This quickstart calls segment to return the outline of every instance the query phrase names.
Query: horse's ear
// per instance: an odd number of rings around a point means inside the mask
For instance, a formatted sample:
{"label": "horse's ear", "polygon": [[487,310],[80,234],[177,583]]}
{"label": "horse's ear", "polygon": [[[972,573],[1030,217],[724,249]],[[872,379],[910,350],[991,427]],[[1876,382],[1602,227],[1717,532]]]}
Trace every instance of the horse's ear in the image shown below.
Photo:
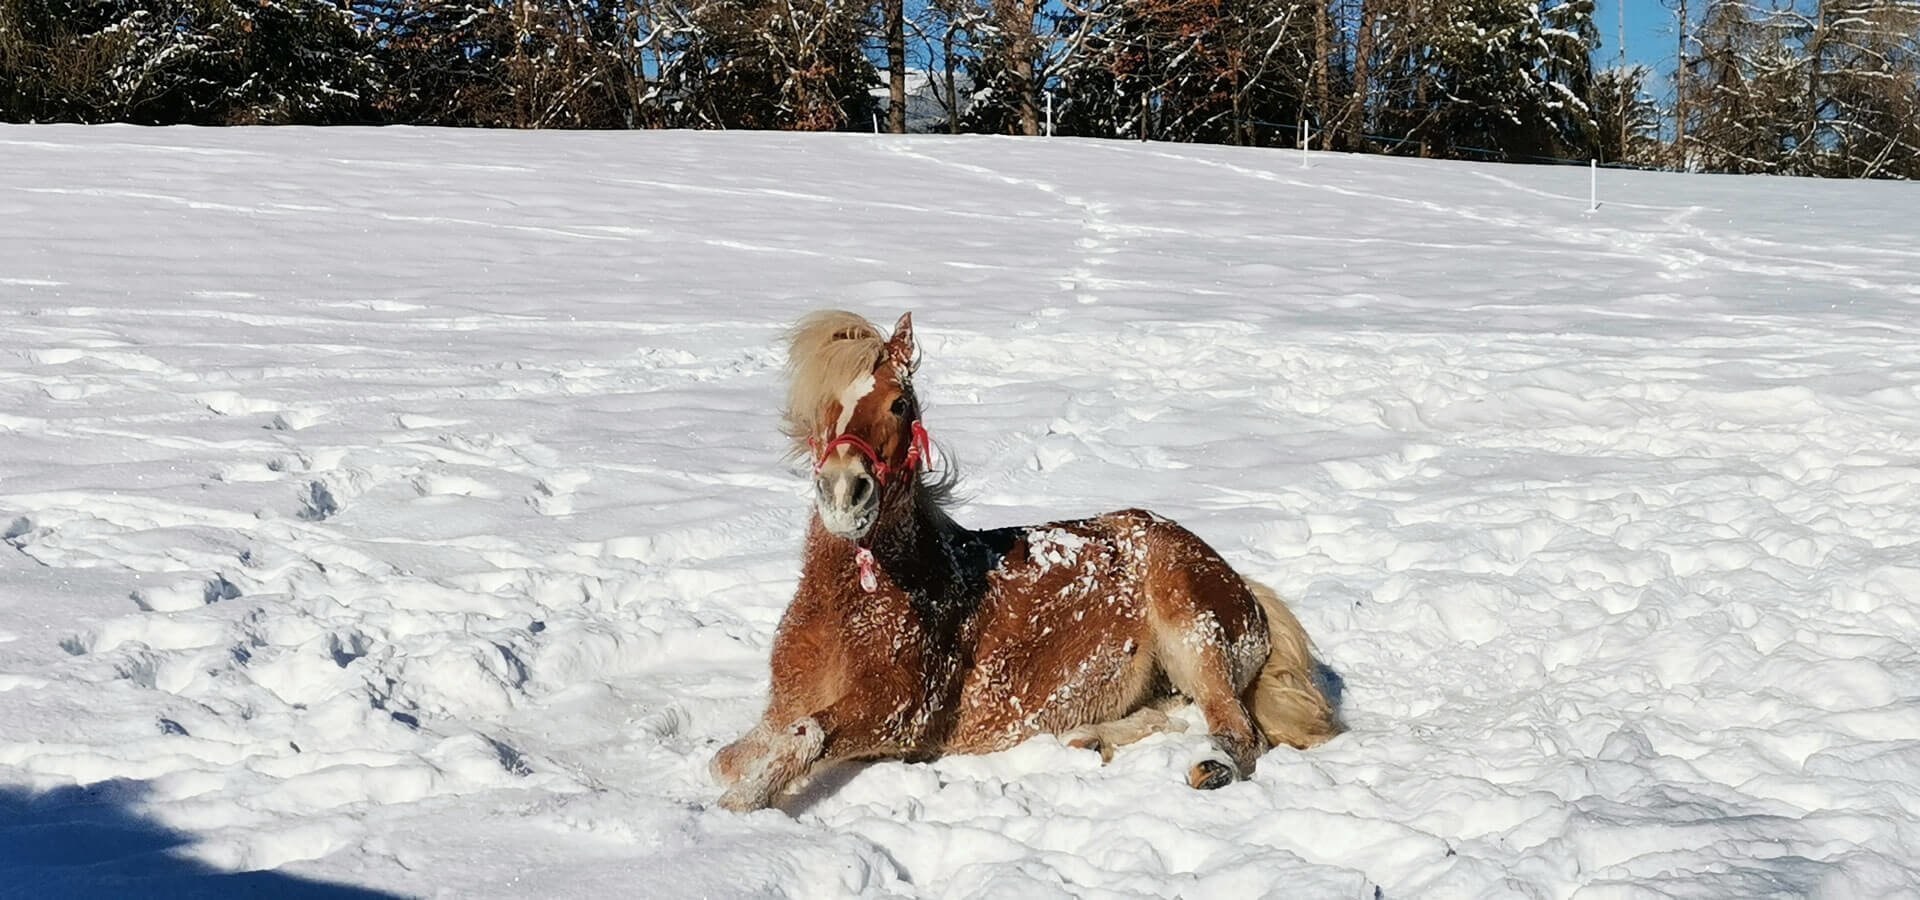
{"label": "horse's ear", "polygon": [[911,370],[916,351],[912,328],[911,311],[902,315],[894,327],[892,334],[886,345],[889,356],[895,367],[904,370]]}

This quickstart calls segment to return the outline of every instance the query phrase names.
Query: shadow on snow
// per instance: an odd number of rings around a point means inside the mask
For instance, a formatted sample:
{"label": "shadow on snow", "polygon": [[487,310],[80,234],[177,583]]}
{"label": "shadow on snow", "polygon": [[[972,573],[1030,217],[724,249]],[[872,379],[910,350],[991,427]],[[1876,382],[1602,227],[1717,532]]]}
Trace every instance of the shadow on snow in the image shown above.
{"label": "shadow on snow", "polygon": [[223,897],[323,898],[327,900],[371,900],[394,895],[269,871],[225,872],[177,854],[192,838],[141,816],[133,808],[148,789],[141,781],[110,781],[86,787],[66,787],[39,793],[12,786],[0,786],[0,896],[46,898],[85,897]]}

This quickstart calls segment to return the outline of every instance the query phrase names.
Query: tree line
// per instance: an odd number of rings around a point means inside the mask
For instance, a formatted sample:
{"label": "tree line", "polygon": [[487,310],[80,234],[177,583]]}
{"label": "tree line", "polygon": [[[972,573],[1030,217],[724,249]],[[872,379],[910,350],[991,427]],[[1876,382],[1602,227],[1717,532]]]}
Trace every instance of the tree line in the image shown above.
{"label": "tree line", "polygon": [[1758,6],[1732,0],[1715,0],[1681,38],[1674,116],[1673,165],[1711,171],[1858,177],[1920,178],[1920,22],[1920,3],[1913,0],[1841,0]]}
{"label": "tree line", "polygon": [[1589,0],[765,0],[0,0],[0,120],[154,124],[410,124],[520,128],[722,128],[979,132],[1070,135],[1314,148],[1464,158],[1583,159],[1694,170],[1920,178],[1920,0],[1691,0],[1674,0],[1678,35],[1670,102],[1655,103],[1651,73],[1641,66],[1596,67],[1601,42]]}

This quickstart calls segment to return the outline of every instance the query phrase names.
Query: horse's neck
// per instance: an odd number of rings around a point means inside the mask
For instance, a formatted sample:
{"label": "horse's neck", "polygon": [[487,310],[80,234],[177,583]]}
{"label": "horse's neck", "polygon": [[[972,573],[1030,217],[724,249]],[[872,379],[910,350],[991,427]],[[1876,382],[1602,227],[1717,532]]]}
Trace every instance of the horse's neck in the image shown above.
{"label": "horse's neck", "polygon": [[[952,548],[965,531],[923,497],[905,498],[896,508],[888,511],[874,527],[865,547],[872,553],[880,573],[918,604],[945,604],[950,598],[959,579]],[[806,560],[807,576],[828,578],[857,565],[857,545],[827,533],[815,512],[810,521]]]}
{"label": "horse's neck", "polygon": [[904,504],[884,515],[861,544],[835,537],[826,531],[816,511],[809,519],[807,558],[809,566],[851,564],[862,544],[871,552],[883,570],[904,576],[925,575],[931,568],[946,569],[944,549],[948,531],[958,527],[939,511],[920,507],[918,503]]}
{"label": "horse's neck", "polygon": [[937,509],[915,502],[908,512],[872,542],[872,549],[880,566],[906,588],[931,588],[940,586],[951,580],[954,574],[949,545],[952,535],[948,532],[956,526]]}

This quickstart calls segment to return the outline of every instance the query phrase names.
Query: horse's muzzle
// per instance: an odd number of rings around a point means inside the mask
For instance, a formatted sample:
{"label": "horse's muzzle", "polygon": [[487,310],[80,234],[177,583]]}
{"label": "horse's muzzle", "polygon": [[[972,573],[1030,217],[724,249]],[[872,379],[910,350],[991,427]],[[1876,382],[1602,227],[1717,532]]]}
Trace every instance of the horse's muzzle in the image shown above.
{"label": "horse's muzzle", "polygon": [[851,540],[863,538],[871,528],[878,515],[880,497],[879,484],[858,459],[835,459],[823,464],[815,476],[815,505],[823,525],[832,535]]}

